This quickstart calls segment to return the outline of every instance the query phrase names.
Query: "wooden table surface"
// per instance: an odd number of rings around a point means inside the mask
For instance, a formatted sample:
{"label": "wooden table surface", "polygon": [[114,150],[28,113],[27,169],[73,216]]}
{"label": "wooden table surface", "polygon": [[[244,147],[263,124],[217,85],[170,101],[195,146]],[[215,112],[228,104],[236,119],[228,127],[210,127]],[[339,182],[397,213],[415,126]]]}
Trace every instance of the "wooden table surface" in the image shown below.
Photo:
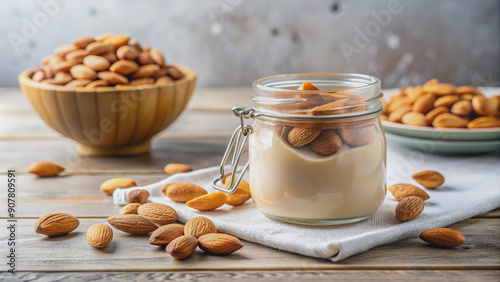
{"label": "wooden table surface", "polygon": [[[106,223],[106,218],[118,212],[120,207],[112,203],[111,197],[103,194],[98,187],[105,179],[121,176],[133,178],[141,185],[152,183],[165,177],[163,165],[173,162],[187,163],[197,168],[217,165],[225,149],[228,138],[239,122],[229,110],[234,105],[250,106],[250,88],[197,90],[187,109],[178,120],[154,139],[152,153],[135,157],[105,158],[80,157],[76,152],[76,143],[63,137],[46,125],[32,109],[20,89],[0,89],[0,178],[6,188],[7,169],[15,169],[18,181],[17,194],[17,224],[16,239],[17,275],[6,273],[7,237],[7,212],[6,191],[0,199],[0,235],[2,272],[0,279],[40,281],[129,280],[168,280],[189,281],[198,279],[223,281],[268,279],[273,280],[347,280],[351,279],[372,280],[457,280],[472,281],[485,280],[498,281],[500,277],[500,209],[450,226],[466,235],[467,242],[460,247],[449,249],[433,248],[416,238],[378,247],[336,263],[285,252],[248,242],[242,250],[229,256],[210,256],[198,250],[188,260],[175,261],[163,249],[147,244],[147,236],[131,236],[116,230],[114,241],[101,251],[88,245],[85,239],[86,228],[95,223]],[[55,238],[48,238],[34,232],[33,227],[37,217],[54,212],[67,212],[79,218],[81,227],[68,235]],[[53,161],[67,167],[67,175],[55,178],[39,178],[25,172],[30,163],[43,160]]]}

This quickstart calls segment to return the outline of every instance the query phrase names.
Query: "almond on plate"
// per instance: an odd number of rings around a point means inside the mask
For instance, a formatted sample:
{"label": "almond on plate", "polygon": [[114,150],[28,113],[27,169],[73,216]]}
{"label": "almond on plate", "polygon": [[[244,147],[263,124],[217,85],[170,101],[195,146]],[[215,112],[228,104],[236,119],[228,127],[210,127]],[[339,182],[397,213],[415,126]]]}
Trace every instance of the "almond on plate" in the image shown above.
{"label": "almond on plate", "polygon": [[395,212],[395,216],[397,220],[402,221],[408,221],[415,218],[419,215],[421,214],[424,209],[424,204],[423,200],[419,197],[415,196],[410,196],[401,200],[397,206]]}
{"label": "almond on plate", "polygon": [[117,215],[106,218],[110,225],[121,231],[132,234],[147,234],[152,232],[158,228],[156,224],[148,219],[139,215],[131,214],[125,214],[121,215]]}
{"label": "almond on plate", "polygon": [[188,182],[178,182],[176,183],[169,183],[165,185],[166,187],[164,194],[168,197],[174,201],[184,203],[199,197],[207,194],[206,190],[199,186]]}
{"label": "almond on plate", "polygon": [[76,229],[79,225],[79,220],[75,217],[71,215],[64,213],[52,213],[54,214],[49,214],[41,217],[36,221],[35,226],[35,232],[49,236],[54,236],[63,235],[68,233]]}
{"label": "almond on plate", "polygon": [[169,224],[160,227],[154,231],[151,235],[149,240],[149,244],[162,246],[168,244],[175,239],[183,235],[184,235],[184,226],[181,224]]}
{"label": "almond on plate", "polygon": [[65,170],[64,167],[63,167],[51,162],[41,161],[40,162],[36,162],[31,164],[28,168],[27,171],[30,173],[35,174],[38,176],[44,177],[48,177],[57,176],[57,175]]}
{"label": "almond on plate", "polygon": [[156,203],[147,203],[140,205],[137,211],[139,215],[144,217],[160,225],[164,225],[172,223],[176,221],[178,217],[177,213],[174,209],[167,205]]}
{"label": "almond on plate", "polygon": [[427,126],[427,121],[424,115],[424,114],[417,112],[407,112],[402,116],[401,121],[404,124],[415,126]]}
{"label": "almond on plate", "polygon": [[500,118],[490,117],[491,116],[486,116],[484,117],[479,117],[470,121],[466,126],[470,129],[479,128],[483,128],[500,127]]}
{"label": "almond on plate", "polygon": [[465,242],[465,238],[463,234],[457,231],[447,228],[437,228],[435,229],[430,229],[425,231],[421,233],[419,237],[424,241],[432,245],[442,247],[455,247],[461,245]]}
{"label": "almond on plate", "polygon": [[227,199],[227,194],[223,192],[215,192],[213,193],[204,195],[196,198],[187,202],[186,203],[187,206],[201,211],[208,211],[213,210],[221,206],[226,203]]}
{"label": "almond on plate", "polygon": [[462,128],[467,127],[468,121],[468,120],[459,116],[452,114],[448,113],[444,113],[442,114],[437,116],[432,123],[433,127],[444,128]]}
{"label": "almond on plate", "polygon": [[430,198],[428,194],[423,190],[413,185],[404,183],[398,183],[400,184],[395,184],[389,187],[388,189],[394,197],[396,200],[400,201],[407,197],[411,196],[415,196],[420,198],[424,201]]}
{"label": "almond on plate", "polygon": [[234,252],[240,249],[244,246],[239,240],[239,239],[233,236],[225,234],[219,233],[209,233],[211,234],[206,234],[199,237],[198,240],[200,248],[206,252],[218,255],[226,255]]}
{"label": "almond on plate", "polygon": [[88,243],[92,246],[98,248],[103,248],[107,246],[112,241],[113,237],[113,232],[111,228],[107,225],[105,224],[94,224],[87,230],[86,237]]}
{"label": "almond on plate", "polygon": [[126,178],[111,178],[102,183],[100,187],[100,190],[108,194],[113,194],[114,190],[126,188],[133,187],[137,186],[136,182],[132,179]]}
{"label": "almond on plate", "polygon": [[211,233],[217,233],[217,230],[215,226],[211,220],[205,217],[196,217],[189,220],[184,227],[184,234],[188,235],[192,235],[197,238],[203,235]]}
{"label": "almond on plate", "polygon": [[190,166],[186,164],[174,163],[168,163],[164,168],[165,173],[171,175],[179,173],[184,173],[188,172],[193,171],[193,168]]}
{"label": "almond on plate", "polygon": [[187,257],[193,253],[196,249],[198,245],[198,240],[196,237],[189,235],[183,235],[179,237],[178,237],[168,244],[166,248],[166,252],[176,259],[183,259]]}
{"label": "almond on plate", "polygon": [[416,181],[423,186],[427,188],[436,188],[440,186],[444,183],[445,179],[444,179],[443,175],[436,171],[430,170],[426,170],[428,171],[423,171],[415,174],[411,177]]}

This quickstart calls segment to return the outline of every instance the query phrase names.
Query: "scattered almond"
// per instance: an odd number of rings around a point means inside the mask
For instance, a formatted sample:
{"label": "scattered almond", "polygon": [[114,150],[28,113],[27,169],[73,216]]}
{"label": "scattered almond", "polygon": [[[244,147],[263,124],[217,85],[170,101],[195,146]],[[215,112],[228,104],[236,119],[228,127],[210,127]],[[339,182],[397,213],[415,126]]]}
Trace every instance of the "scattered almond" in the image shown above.
{"label": "scattered almond", "polygon": [[215,192],[213,193],[204,195],[196,198],[187,202],[186,203],[187,206],[201,211],[208,211],[213,210],[223,205],[227,200],[227,194],[223,192]]}
{"label": "scattered almond", "polygon": [[166,250],[166,252],[176,259],[183,259],[187,257],[193,253],[196,249],[198,245],[198,239],[193,236],[189,235],[184,235],[175,239],[167,245]]}
{"label": "scattered almond", "polygon": [[425,231],[421,233],[419,237],[424,241],[432,245],[442,247],[455,247],[461,245],[465,242],[465,238],[463,234],[457,231],[447,228],[437,228],[435,229],[430,229]]}
{"label": "scattered almond", "polygon": [[74,230],[79,226],[79,222],[77,218],[71,215],[64,213],[55,213],[43,216],[38,219],[35,224],[35,232],[49,236],[57,236],[66,234]]}
{"label": "scattered almond", "polygon": [[121,209],[118,214],[120,215],[127,214],[138,214],[137,209],[138,211],[139,206],[141,206],[141,204],[137,203],[130,203],[121,208]]}
{"label": "scattered almond", "polygon": [[174,163],[169,163],[171,164],[167,164],[164,168],[164,170],[167,174],[171,175],[179,173],[184,173],[188,172],[193,171],[192,167],[186,164]]}
{"label": "scattered almond", "polygon": [[233,236],[225,234],[219,233],[211,233],[209,234],[205,234],[198,238],[199,246],[202,250],[206,251],[206,252],[218,255],[226,255],[234,252],[240,249],[244,246],[239,240],[239,239]]}
{"label": "scattered almond", "polygon": [[112,241],[113,237],[113,232],[111,228],[107,225],[105,224],[94,224],[87,230],[86,237],[88,243],[92,246],[98,248],[103,248],[107,246]]}
{"label": "scattered almond", "polygon": [[100,190],[108,194],[113,194],[114,190],[119,189],[128,188],[137,186],[136,182],[134,180],[127,178],[111,178],[102,183],[100,187]]}
{"label": "scattered almond", "polygon": [[184,203],[199,197],[207,194],[207,191],[201,187],[191,183],[185,182],[178,182],[176,183],[170,183],[166,185],[166,190],[165,195],[174,201]]}
{"label": "scattered almond", "polygon": [[402,221],[408,221],[415,218],[419,215],[421,214],[424,209],[424,204],[423,200],[419,197],[415,196],[410,196],[401,200],[400,202],[397,206],[395,212],[395,216],[397,220]]}
{"label": "scattered almond", "polygon": [[126,199],[128,203],[135,203],[144,204],[147,200],[149,196],[150,195],[148,191],[141,189],[137,189],[131,191],[127,194]]}
{"label": "scattered almond", "polygon": [[428,170],[427,171],[423,171],[415,174],[411,177],[416,181],[423,186],[427,188],[436,188],[440,186],[444,183],[445,179],[444,179],[443,175],[436,171]]}
{"label": "scattered almond", "polygon": [[139,206],[137,211],[139,215],[144,217],[160,225],[164,225],[172,223],[176,221],[178,217],[177,213],[174,209],[169,206],[163,204],[155,203],[147,203]]}
{"label": "scattered almond", "polygon": [[212,221],[205,217],[196,217],[189,220],[184,227],[184,234],[188,235],[192,235],[197,238],[198,238],[203,235],[211,233],[217,233],[217,229],[216,228]]}
{"label": "scattered almond", "polygon": [[399,183],[400,184],[395,184],[389,187],[388,189],[394,197],[396,200],[400,201],[407,197],[411,196],[415,196],[420,198],[424,201],[430,198],[428,194],[423,190],[411,184]]}
{"label": "scattered almond", "polygon": [[184,235],[184,226],[181,224],[169,224],[160,227],[154,231],[151,235],[149,240],[149,244],[156,245],[161,245],[159,246],[167,245],[172,241],[177,238],[183,235]]}
{"label": "scattered almond", "polygon": [[106,218],[110,225],[121,231],[132,234],[147,234],[152,232],[158,228],[156,224],[148,219],[139,215],[131,214],[125,214],[121,215],[117,215]]}
{"label": "scattered almond", "polygon": [[64,167],[63,167],[51,162],[41,161],[40,162],[36,162],[31,164],[28,168],[27,171],[41,177],[48,177],[57,176],[57,175],[65,170]]}

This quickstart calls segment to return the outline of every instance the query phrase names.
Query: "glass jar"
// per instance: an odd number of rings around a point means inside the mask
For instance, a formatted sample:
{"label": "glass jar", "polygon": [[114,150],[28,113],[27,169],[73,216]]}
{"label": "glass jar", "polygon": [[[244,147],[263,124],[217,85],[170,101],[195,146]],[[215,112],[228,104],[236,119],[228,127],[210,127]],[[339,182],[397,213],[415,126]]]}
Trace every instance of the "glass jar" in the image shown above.
{"label": "glass jar", "polygon": [[[251,115],[255,120],[252,131],[249,136],[250,187],[253,201],[258,209],[269,217],[287,222],[316,225],[350,223],[366,219],[373,215],[384,201],[386,190],[386,146],[385,137],[379,118],[382,111],[380,85],[380,79],[371,76],[356,74],[286,74],[259,79],[253,83],[253,97],[254,107]],[[320,89],[314,91],[314,86]]]}

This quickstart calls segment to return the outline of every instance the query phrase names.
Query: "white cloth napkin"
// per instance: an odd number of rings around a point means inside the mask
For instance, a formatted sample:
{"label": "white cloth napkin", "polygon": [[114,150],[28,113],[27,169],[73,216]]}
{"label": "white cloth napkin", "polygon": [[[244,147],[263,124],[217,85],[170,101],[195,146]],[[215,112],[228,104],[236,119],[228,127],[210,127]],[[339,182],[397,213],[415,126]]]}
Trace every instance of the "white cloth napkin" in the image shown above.
{"label": "white cloth napkin", "polygon": [[218,175],[218,167],[207,168],[187,173],[174,175],[156,183],[142,187],[114,190],[114,203],[125,204],[126,193],[139,188],[150,191],[149,201],[171,205],[178,213],[180,222],[184,222],[196,216],[205,216],[212,220],[221,232],[231,234],[242,239],[278,249],[313,257],[330,259],[335,262],[378,246],[417,236],[426,229],[443,227],[489,211],[500,207],[500,156],[496,154],[480,156],[443,156],[429,155],[416,151],[399,147],[395,144],[388,143],[388,186],[397,183],[409,183],[416,184],[411,177],[412,174],[424,170],[437,170],[445,176],[445,185],[434,190],[426,189],[431,198],[425,202],[426,206],[422,214],[414,220],[402,223],[394,219],[394,212],[397,202],[388,191],[384,204],[372,218],[361,222],[343,225],[322,227],[296,225],[269,219],[257,210],[251,200],[243,205],[236,207],[225,205],[213,211],[201,212],[190,208],[181,203],[176,203],[162,194],[161,189],[166,183],[186,181],[202,186],[209,192],[215,191],[211,188],[211,180]]}

